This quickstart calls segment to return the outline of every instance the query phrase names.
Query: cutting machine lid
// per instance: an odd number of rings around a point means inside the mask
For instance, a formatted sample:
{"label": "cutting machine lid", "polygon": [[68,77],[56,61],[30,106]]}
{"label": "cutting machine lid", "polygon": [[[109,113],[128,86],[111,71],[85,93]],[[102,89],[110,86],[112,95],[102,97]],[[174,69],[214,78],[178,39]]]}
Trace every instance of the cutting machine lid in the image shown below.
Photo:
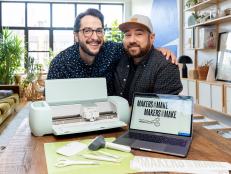
{"label": "cutting machine lid", "polygon": [[107,100],[107,92],[106,79],[104,78],[75,78],[71,79],[58,79],[46,80],[45,83],[45,92],[46,100],[49,104],[78,103],[90,101],[103,101]]}

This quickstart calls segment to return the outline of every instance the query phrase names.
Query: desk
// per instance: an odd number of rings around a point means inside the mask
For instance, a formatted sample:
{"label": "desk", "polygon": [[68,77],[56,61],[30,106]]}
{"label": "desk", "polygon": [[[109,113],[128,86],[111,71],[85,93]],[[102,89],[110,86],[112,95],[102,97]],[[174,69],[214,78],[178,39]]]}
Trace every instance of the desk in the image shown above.
{"label": "desk", "polygon": [[[56,137],[52,135],[40,137],[35,137],[31,135],[30,129],[28,123],[28,119],[25,119],[20,126],[17,131],[15,135],[10,142],[6,149],[0,157],[0,174],[47,174],[47,170],[45,158],[44,147],[44,143],[63,141],[71,141],[81,139],[86,139],[93,138],[101,133],[106,137],[116,137],[122,134],[126,129],[117,129],[109,130],[102,132],[87,133],[83,134],[70,135],[63,137]],[[221,137],[217,134],[204,128],[199,124],[194,124],[193,141],[188,155],[186,159],[198,160],[222,161],[231,162],[231,142]],[[176,157],[168,155],[161,154],[142,151],[136,150],[132,150],[132,153],[136,155],[154,157],[166,158],[177,159],[185,159],[185,158]]]}

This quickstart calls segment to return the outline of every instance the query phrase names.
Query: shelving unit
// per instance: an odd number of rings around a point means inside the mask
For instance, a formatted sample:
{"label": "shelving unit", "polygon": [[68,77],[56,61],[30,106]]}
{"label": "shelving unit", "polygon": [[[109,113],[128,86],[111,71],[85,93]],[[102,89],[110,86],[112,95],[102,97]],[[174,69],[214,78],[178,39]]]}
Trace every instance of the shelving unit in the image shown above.
{"label": "shelving unit", "polygon": [[195,27],[203,26],[214,25],[214,24],[217,25],[221,23],[230,22],[231,20],[231,15],[227,15],[229,16],[225,16],[210,20],[207,21],[203,23],[196,24],[185,28],[187,29],[191,29]]}
{"label": "shelving unit", "polygon": [[188,11],[199,11],[211,6],[212,5],[214,5],[221,2],[225,1],[227,0],[209,0],[202,2],[195,5],[191,7],[184,10],[185,12]]}
{"label": "shelving unit", "polygon": [[[184,87],[183,92],[187,95],[194,96],[196,103],[205,108],[218,112],[226,114],[231,116],[231,84],[229,83],[217,81],[210,82],[201,80],[189,79],[182,79],[182,83]],[[222,16],[208,20],[204,22],[189,26],[185,27],[185,30],[189,29],[194,31],[197,30],[196,33],[207,26],[214,26],[216,32],[218,37],[220,25],[231,21],[231,14],[226,16]],[[197,15],[201,11],[209,10],[210,7],[217,10],[216,13],[222,7],[221,3],[228,0],[207,0],[190,7],[184,10],[185,13],[190,12],[195,12]],[[194,69],[198,69],[198,60],[200,55],[205,55],[206,53],[211,54],[211,50],[217,50],[213,48],[206,48],[190,48],[187,50],[191,50],[195,57],[194,62]],[[201,41],[205,41],[197,35],[196,39],[200,38],[199,42],[194,40],[194,46],[201,45]],[[224,4],[229,4],[228,2]],[[217,15],[218,17],[218,12]],[[213,27],[208,27],[211,28]]]}
{"label": "shelving unit", "polygon": [[[186,27],[184,28],[187,29],[194,29],[198,27],[209,26],[215,25],[216,26],[217,34],[218,32],[218,28],[219,24],[224,23],[231,21],[231,15],[227,15],[229,16],[224,16],[209,20],[206,21],[201,23],[197,23],[197,24]],[[184,12],[193,11],[196,13],[197,13],[202,10],[203,10],[212,6],[216,6],[216,11],[219,7],[219,5],[222,1],[223,2],[228,0],[209,0],[202,2],[195,5],[189,8],[186,8],[184,11]],[[194,50],[195,56],[194,64],[194,68],[197,69],[198,65],[198,51],[205,51],[209,49],[193,48],[191,49]]]}

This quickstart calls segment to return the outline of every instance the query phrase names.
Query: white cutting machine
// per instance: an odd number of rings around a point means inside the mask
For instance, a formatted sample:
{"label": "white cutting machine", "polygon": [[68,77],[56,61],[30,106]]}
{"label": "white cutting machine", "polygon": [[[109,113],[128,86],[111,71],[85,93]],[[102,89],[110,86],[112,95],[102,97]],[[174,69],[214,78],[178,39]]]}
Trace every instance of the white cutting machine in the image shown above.
{"label": "white cutting machine", "polygon": [[46,134],[51,134],[60,135],[77,133],[94,131],[126,126],[129,120],[130,112],[128,102],[124,98],[117,96],[107,96],[106,78],[77,78],[75,79],[62,79],[46,80],[45,85],[45,91],[46,101],[37,101],[32,103],[30,107],[29,121],[31,132],[36,136],[42,136]]}

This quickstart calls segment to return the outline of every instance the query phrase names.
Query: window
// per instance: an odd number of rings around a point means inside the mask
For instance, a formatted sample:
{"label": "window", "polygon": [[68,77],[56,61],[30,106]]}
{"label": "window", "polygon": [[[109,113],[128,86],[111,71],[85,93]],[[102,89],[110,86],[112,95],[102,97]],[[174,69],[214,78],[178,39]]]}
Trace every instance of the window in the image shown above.
{"label": "window", "polygon": [[49,51],[49,31],[47,30],[29,30],[28,38],[29,48],[28,50],[31,51]]}
{"label": "window", "polygon": [[33,3],[28,3],[28,26],[31,27],[49,27],[50,25],[50,6],[49,4]]}
{"label": "window", "polygon": [[53,13],[52,17],[53,21],[53,27],[73,27],[74,23],[75,17],[74,5],[72,4],[53,4]]}
{"label": "window", "polygon": [[94,8],[100,10],[105,16],[105,23],[107,27],[110,27],[112,22],[117,18],[118,22],[123,22],[123,4],[103,3],[85,3],[60,1],[52,2],[48,0],[39,2],[37,1],[17,1],[10,0],[5,2],[0,1],[0,29],[6,27],[7,27],[19,36],[22,40],[25,45],[26,52],[29,56],[33,56],[35,59],[35,63],[43,64],[46,69],[48,69],[48,65],[50,61],[49,56],[50,49],[56,54],[70,46],[74,43],[73,29],[75,18],[75,16],[89,8]]}
{"label": "window", "polygon": [[48,62],[49,56],[49,31],[47,30],[29,30],[28,33],[28,44],[29,42],[28,49],[28,55],[34,57],[35,63],[36,64],[43,64],[44,68],[47,69],[48,69],[48,66],[46,62]]}
{"label": "window", "polygon": [[2,3],[2,16],[5,16],[2,19],[2,25],[5,26],[15,26],[19,27],[21,26],[25,26],[25,4],[23,3]]}
{"label": "window", "polygon": [[89,8],[94,8],[99,10],[99,5],[95,4],[77,4],[77,15],[83,12]]}
{"label": "window", "polygon": [[63,30],[54,30],[53,35],[54,39],[54,43],[53,47],[54,53],[57,53],[68,47],[72,45],[74,41],[73,31]]}
{"label": "window", "polygon": [[105,26],[110,27],[111,27],[112,23],[116,20],[119,22],[117,23],[122,23],[123,15],[123,6],[119,5],[101,5],[101,12],[102,12],[104,16],[104,20]]}

